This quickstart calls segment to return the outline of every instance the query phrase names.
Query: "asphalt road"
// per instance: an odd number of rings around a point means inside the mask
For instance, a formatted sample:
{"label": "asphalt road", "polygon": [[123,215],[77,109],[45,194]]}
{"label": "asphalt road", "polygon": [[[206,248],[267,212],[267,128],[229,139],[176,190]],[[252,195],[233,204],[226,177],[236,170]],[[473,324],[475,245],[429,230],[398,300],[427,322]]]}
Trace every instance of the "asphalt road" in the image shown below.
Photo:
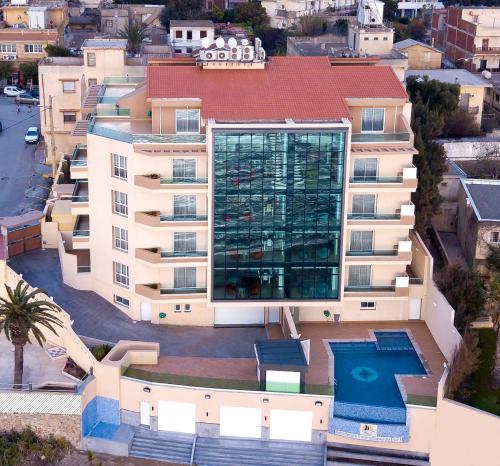
{"label": "asphalt road", "polygon": [[8,97],[0,95],[0,121],[4,129],[0,134],[0,217],[19,215],[31,210],[42,210],[45,203],[44,199],[49,192],[45,188],[50,184],[41,175],[50,172],[50,167],[45,166],[42,160],[35,161],[35,145],[29,145],[24,142],[24,135],[30,126],[40,126],[40,108],[33,107],[30,113],[27,105],[21,105],[19,114],[13,97]]}

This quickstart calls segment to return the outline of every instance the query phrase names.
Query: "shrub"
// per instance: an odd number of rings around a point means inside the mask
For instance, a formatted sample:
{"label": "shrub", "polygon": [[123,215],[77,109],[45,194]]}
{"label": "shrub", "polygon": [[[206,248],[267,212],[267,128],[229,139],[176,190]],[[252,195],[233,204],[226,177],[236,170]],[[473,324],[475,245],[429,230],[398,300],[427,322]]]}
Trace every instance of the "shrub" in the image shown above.
{"label": "shrub", "polygon": [[310,36],[320,35],[326,31],[327,25],[326,21],[322,18],[317,16],[311,16],[307,15],[300,18],[300,26],[303,33]]}
{"label": "shrub", "polygon": [[94,356],[98,361],[102,361],[107,354],[109,353],[113,346],[105,344],[95,346],[91,348],[91,351]]}

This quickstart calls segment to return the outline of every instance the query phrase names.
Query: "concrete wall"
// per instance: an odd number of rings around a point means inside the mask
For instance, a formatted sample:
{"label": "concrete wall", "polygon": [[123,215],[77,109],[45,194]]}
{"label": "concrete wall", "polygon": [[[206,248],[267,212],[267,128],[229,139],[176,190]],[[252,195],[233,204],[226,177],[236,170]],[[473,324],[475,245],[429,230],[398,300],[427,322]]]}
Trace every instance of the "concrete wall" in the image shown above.
{"label": "concrete wall", "polygon": [[441,68],[441,61],[442,53],[436,50],[433,50],[423,46],[419,45],[414,45],[400,51],[408,55],[408,69],[437,69]]}

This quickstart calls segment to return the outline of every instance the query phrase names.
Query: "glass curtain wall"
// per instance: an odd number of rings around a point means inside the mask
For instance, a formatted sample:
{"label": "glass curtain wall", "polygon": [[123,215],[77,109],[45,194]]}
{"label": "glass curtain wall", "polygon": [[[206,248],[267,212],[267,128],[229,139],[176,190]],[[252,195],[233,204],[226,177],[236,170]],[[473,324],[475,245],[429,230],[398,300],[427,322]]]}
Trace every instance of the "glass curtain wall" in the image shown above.
{"label": "glass curtain wall", "polygon": [[246,133],[220,131],[214,133],[214,181],[213,298],[217,300],[306,300],[338,298],[345,140],[344,132],[256,132]]}

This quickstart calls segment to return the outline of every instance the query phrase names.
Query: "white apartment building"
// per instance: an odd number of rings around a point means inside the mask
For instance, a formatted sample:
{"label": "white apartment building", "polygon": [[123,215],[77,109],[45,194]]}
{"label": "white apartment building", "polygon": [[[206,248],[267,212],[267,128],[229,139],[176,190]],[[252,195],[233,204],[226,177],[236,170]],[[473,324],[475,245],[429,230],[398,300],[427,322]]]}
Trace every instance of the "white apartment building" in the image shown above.
{"label": "white apartment building", "polygon": [[170,20],[170,32],[169,36],[170,44],[174,50],[175,53],[190,54],[195,50],[201,48],[202,40],[206,38],[212,43],[214,41],[215,31],[213,22],[209,20]]}

